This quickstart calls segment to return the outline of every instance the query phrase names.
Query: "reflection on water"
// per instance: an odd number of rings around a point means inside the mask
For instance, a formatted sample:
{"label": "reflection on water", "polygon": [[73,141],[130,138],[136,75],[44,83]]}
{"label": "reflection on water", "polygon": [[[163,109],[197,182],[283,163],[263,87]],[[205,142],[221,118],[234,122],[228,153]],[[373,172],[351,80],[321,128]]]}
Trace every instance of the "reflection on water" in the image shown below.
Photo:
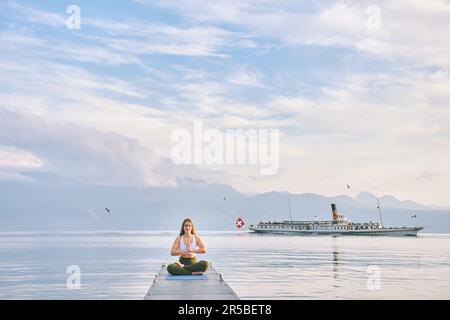
{"label": "reflection on water", "polygon": [[[208,248],[208,253],[201,258],[210,260],[242,299],[377,299],[412,298],[427,299],[431,298],[450,299],[450,236],[424,235],[416,238],[374,237],[355,237],[260,235],[245,233],[203,232],[202,237]],[[0,298],[41,299],[142,299],[161,263],[174,261],[175,257],[170,256],[169,250],[177,232],[118,232],[113,233],[57,234],[10,234],[0,233]],[[69,290],[66,285],[69,275],[65,272],[70,265],[80,266],[81,274],[81,289]],[[371,276],[379,276],[381,286],[374,288],[368,285]],[[369,272],[373,266],[380,271],[378,275]]]}
{"label": "reflection on water", "polygon": [[[338,257],[339,256],[338,247],[337,241],[335,236],[332,236],[333,254],[333,277],[336,281],[338,278],[338,266],[339,262]],[[338,284],[335,283],[334,287],[339,287]]]}

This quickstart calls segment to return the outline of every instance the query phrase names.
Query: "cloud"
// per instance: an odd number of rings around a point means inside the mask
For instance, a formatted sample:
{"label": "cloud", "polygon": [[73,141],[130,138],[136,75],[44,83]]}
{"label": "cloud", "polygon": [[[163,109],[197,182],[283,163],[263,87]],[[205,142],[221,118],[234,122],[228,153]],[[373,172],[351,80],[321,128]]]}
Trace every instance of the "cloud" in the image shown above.
{"label": "cloud", "polygon": [[[257,44],[260,40],[269,38],[290,46],[310,46],[345,47],[390,61],[394,60],[398,63],[412,63],[418,66],[435,66],[445,68],[450,67],[450,43],[441,40],[450,38],[450,2],[443,0],[429,0],[425,6],[421,1],[398,0],[394,2],[386,0],[356,2],[350,1],[327,1],[307,5],[292,1],[273,2],[269,1],[227,1],[221,0],[207,3],[198,0],[162,1],[136,1],[137,3],[163,7],[176,12],[182,19],[180,25],[147,23],[132,19],[120,21],[112,21],[83,15],[82,24],[93,29],[93,33],[90,37],[79,36],[87,41],[92,40],[97,47],[90,59],[96,62],[112,61],[110,63],[139,63],[138,55],[152,54],[209,57],[229,57],[226,49],[235,47],[256,49],[268,46]],[[32,23],[65,28],[65,16],[28,7],[13,2],[5,6],[15,14]],[[379,28],[372,28],[368,25],[375,14],[379,15]],[[82,48],[77,56],[84,57]],[[367,10],[375,7],[377,12]]]}
{"label": "cloud", "polygon": [[[220,52],[223,47],[240,44],[248,47],[252,42],[237,34],[235,40],[232,32],[213,26],[177,26],[166,24],[153,24],[135,20],[112,21],[96,18],[90,18],[83,13],[81,20],[81,26],[91,28],[89,36],[84,32],[75,33],[77,45],[73,44],[68,40],[55,47],[50,43],[54,52],[61,54],[66,54],[67,58],[73,58],[74,60],[113,64],[113,65],[129,63],[139,64],[138,55],[152,54],[167,55],[210,57],[226,57],[226,54]],[[38,24],[60,29],[66,34],[68,38],[73,39],[73,32],[66,28],[66,17],[62,15],[32,8],[12,2],[5,6],[20,19],[33,24]]]}
{"label": "cloud", "polygon": [[418,175],[418,179],[429,179],[438,176],[440,173],[434,170],[429,170],[431,171],[424,170],[426,171],[421,172],[419,176]]}
{"label": "cloud", "polygon": [[187,56],[209,56],[224,57],[227,56],[219,51],[224,47],[228,45],[233,36],[232,32],[217,27],[207,26],[191,26],[179,27],[171,25],[159,24],[151,24],[135,21],[114,22],[97,19],[88,19],[86,23],[97,28],[107,35],[97,37],[100,42],[111,48],[122,52],[140,54],[161,54]]}
{"label": "cloud", "polygon": [[[157,5],[170,9],[191,22],[208,23],[215,25],[225,24],[242,27],[250,35],[256,38],[271,38],[292,46],[309,46],[314,45],[330,47],[346,47],[372,55],[389,61],[393,59],[401,63],[413,63],[419,66],[435,66],[447,68],[450,66],[450,43],[442,40],[450,38],[450,3],[445,0],[430,0],[425,4],[419,0],[414,1],[402,0],[393,2],[386,0],[355,2],[357,1],[324,1],[308,5],[300,4],[295,1],[282,1],[278,2],[264,1],[214,1],[207,4],[199,0],[183,0],[158,2],[142,0],[138,3]],[[367,8],[374,7],[379,9],[380,28],[371,28],[367,26],[375,13]]]}
{"label": "cloud", "polygon": [[154,186],[169,185],[174,179],[161,173],[170,171],[162,168],[166,164],[150,149],[141,145],[138,141],[110,132],[101,132],[97,130],[69,123],[54,122],[45,120],[41,117],[7,111],[0,108],[0,140],[3,145],[12,147],[3,148],[0,153],[2,166],[12,165],[9,160],[21,160],[21,162],[14,162],[15,167],[39,169],[39,171],[54,173],[63,178],[85,183],[115,185],[147,185]]}
{"label": "cloud", "polygon": [[[141,60],[136,55],[129,53],[125,53],[99,45],[100,44],[80,43],[75,44],[67,40],[58,40],[57,42],[37,37],[29,32],[2,31],[0,35],[4,42],[3,51],[3,55],[8,54],[23,56],[30,56],[30,51],[33,51],[33,57],[45,59],[81,62],[88,62],[104,64],[116,66],[126,64],[142,64]],[[24,51],[18,51],[19,48]]]}
{"label": "cloud", "polygon": [[0,169],[16,170],[21,169],[35,169],[43,166],[43,161],[38,157],[31,153],[24,150],[19,149],[13,146],[4,146],[0,145]]}
{"label": "cloud", "polygon": [[[257,185],[260,191],[268,190],[267,183],[277,190],[288,190],[321,192],[336,193],[335,188],[351,177],[352,181],[373,192],[392,193],[424,200],[431,196],[437,202],[446,203],[444,194],[449,190],[442,182],[450,177],[450,154],[446,151],[450,145],[450,131],[446,125],[450,120],[450,109],[448,104],[450,93],[442,89],[450,84],[450,76],[441,72],[427,75],[409,72],[399,72],[394,75],[381,74],[371,75],[353,75],[342,79],[339,88],[323,88],[323,94],[318,97],[295,96],[291,97],[279,96],[267,102],[266,109],[291,115],[282,128],[281,152],[280,157],[281,169],[280,174],[269,181],[260,181]],[[425,178],[424,171],[428,179],[425,184],[434,191],[427,194],[417,180],[419,175]],[[253,183],[240,180],[240,188],[246,188]],[[302,177],[301,181],[293,180],[291,176]],[[439,175],[430,175],[429,172],[439,172]]]}
{"label": "cloud", "polygon": [[15,14],[20,14],[20,17],[27,20],[28,22],[47,25],[53,27],[61,27],[66,26],[66,18],[62,15],[50,12],[35,9],[29,6],[25,6],[16,1],[9,1],[2,5],[5,9]]}
{"label": "cloud", "polygon": [[259,72],[252,70],[249,66],[245,65],[239,65],[234,68],[233,73],[229,76],[228,81],[234,84],[245,86],[256,87],[264,87],[262,83],[262,76]]}
{"label": "cloud", "polygon": [[[86,99],[90,98],[94,100],[102,96],[105,98],[104,102],[112,101],[112,97],[123,97],[144,98],[148,93],[142,89],[138,88],[123,80],[111,77],[94,74],[76,66],[42,60],[38,57],[31,56],[25,59],[21,59],[16,57],[15,62],[3,63],[0,62],[0,69],[2,73],[0,76],[0,82],[4,88],[10,88],[0,93],[3,97],[1,104],[6,107],[14,106],[18,108],[36,111],[45,107],[51,110],[62,109],[64,103],[80,104],[79,107],[82,108],[84,103],[92,104],[92,100],[90,102]],[[33,96],[33,101],[26,103],[17,99],[29,96]],[[45,103],[44,99],[48,101],[55,100],[55,103]],[[110,106],[106,105],[102,108],[113,108],[116,106]],[[146,108],[145,111],[151,112],[151,108]],[[125,107],[131,104],[124,104]]]}
{"label": "cloud", "polygon": [[[145,167],[141,164],[148,156],[145,151],[133,152],[140,161],[123,160],[123,152],[113,152],[107,155],[113,160],[133,169],[119,178],[114,172],[120,168],[107,165],[99,169],[99,174],[86,174],[84,170],[89,164],[102,162],[88,156],[82,167],[72,167],[71,161],[83,163],[76,157],[66,157],[58,170],[77,173],[77,178],[100,183],[155,183],[151,181],[176,181],[175,176],[196,176],[211,182],[229,183],[243,191],[249,192],[287,189],[295,191],[309,191],[301,184],[293,183],[292,175],[315,181],[308,183],[308,188],[316,188],[317,192],[333,192],[334,184],[328,182],[344,179],[343,175],[360,177],[359,184],[373,185],[373,181],[392,189],[392,193],[401,194],[396,188],[405,187],[396,181],[406,181],[424,170],[424,153],[445,176],[448,155],[442,152],[448,145],[448,97],[449,77],[443,70],[425,75],[415,71],[369,74],[349,74],[342,77],[340,83],[322,87],[319,95],[314,97],[302,96],[276,95],[261,103],[230,98],[231,88],[229,84],[211,80],[208,72],[187,81],[177,79],[178,73],[169,76],[166,71],[163,87],[169,84],[174,93],[157,108],[147,104],[124,102],[123,97],[152,97],[151,91],[131,82],[91,73],[81,68],[42,60],[30,59],[0,64],[4,77],[0,79],[3,89],[1,103],[7,109],[39,115],[52,123],[71,123],[80,127],[88,126],[93,131],[77,138],[91,142],[92,149],[105,144],[102,139],[90,139],[99,132],[111,132],[136,142],[140,147],[136,150],[152,150],[152,157],[162,165]],[[257,169],[235,166],[203,168],[172,166],[169,159],[164,160],[170,153],[170,134],[176,127],[191,127],[192,121],[202,119],[208,128],[282,128],[281,168],[279,176],[261,180]],[[30,151],[50,165],[54,162],[23,145],[13,144],[17,147]],[[177,68],[177,72],[189,75],[197,74],[193,68]],[[69,140],[76,139],[58,130],[51,134]],[[403,160],[408,159],[409,166],[404,165]],[[61,153],[70,152],[61,147]],[[389,162],[390,170],[384,168]],[[106,153],[99,158],[107,158]]]}
{"label": "cloud", "polygon": [[137,140],[112,132],[101,131],[73,123],[47,120],[43,117],[20,112],[13,112],[0,108],[0,179],[27,181],[34,179],[40,180],[39,172],[67,181],[83,184],[133,186],[175,186],[179,183],[180,178],[199,179],[205,178],[209,181],[221,181],[222,173],[218,173],[207,168],[203,169],[193,165],[179,166],[173,164],[169,158],[160,156],[150,147],[144,145]]}
{"label": "cloud", "polygon": [[[124,9],[118,20],[108,11],[82,11],[82,29],[78,32],[69,31],[62,22],[63,14],[18,5],[0,14],[7,27],[0,35],[4,39],[0,56],[0,106],[2,113],[1,125],[14,131],[14,136],[3,131],[0,141],[4,164],[22,160],[43,164],[35,169],[46,170],[88,183],[163,185],[177,182],[176,177],[197,177],[212,182],[229,183],[245,192],[284,190],[334,194],[347,179],[390,193],[427,202],[446,202],[448,193],[449,163],[449,105],[448,42],[441,40],[449,38],[448,2],[434,0],[426,3],[415,1],[336,2],[252,1],[168,1],[161,2],[139,1],[142,10],[151,10],[154,5],[163,15],[156,14],[145,20],[135,18],[133,10]],[[205,128],[281,128],[280,175],[261,178],[258,170],[244,166],[211,167],[173,166],[168,158],[171,148],[170,135],[177,128],[191,128],[194,120],[202,120]],[[380,7],[380,29],[367,28],[369,5]],[[1,177],[18,178],[25,167],[14,169],[2,167]],[[417,184],[418,177],[427,172],[439,172]]]}

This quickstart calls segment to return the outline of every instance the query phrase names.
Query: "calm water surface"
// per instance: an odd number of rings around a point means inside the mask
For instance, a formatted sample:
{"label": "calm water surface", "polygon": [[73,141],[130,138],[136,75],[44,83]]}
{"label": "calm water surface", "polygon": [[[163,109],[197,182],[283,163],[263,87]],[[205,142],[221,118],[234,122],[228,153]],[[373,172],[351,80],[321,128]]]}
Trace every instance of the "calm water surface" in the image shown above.
{"label": "calm water surface", "polygon": [[[209,260],[242,299],[450,299],[450,235],[439,235],[425,234],[418,237],[300,236],[262,235],[234,232],[202,232],[201,235],[209,252],[201,258]],[[162,263],[176,261],[168,254],[177,232],[119,232],[115,233],[0,233],[0,299],[142,299]],[[66,284],[69,274],[65,272],[70,265],[77,265],[81,271],[81,289],[69,290]]]}

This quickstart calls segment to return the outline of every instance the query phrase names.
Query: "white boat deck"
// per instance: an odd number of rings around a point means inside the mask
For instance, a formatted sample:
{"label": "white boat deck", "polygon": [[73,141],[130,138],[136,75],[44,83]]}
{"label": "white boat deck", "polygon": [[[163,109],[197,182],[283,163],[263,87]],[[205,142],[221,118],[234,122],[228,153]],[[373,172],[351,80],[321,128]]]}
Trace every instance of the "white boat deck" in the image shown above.
{"label": "white boat deck", "polygon": [[239,298],[230,286],[223,280],[222,275],[215,270],[211,265],[205,274],[207,275],[207,279],[190,280],[184,279],[183,275],[180,279],[172,280],[167,279],[168,273],[165,265],[162,266],[145,296],[143,300],[239,300]]}

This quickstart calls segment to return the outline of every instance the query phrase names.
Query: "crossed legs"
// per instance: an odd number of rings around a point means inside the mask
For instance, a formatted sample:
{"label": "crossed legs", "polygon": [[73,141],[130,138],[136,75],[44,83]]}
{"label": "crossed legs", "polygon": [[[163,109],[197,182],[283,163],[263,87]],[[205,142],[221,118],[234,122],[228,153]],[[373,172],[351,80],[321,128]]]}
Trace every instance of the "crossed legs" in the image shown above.
{"label": "crossed legs", "polygon": [[[180,258],[180,262],[184,262],[184,266],[177,262],[171,264],[167,266],[167,271],[172,275],[185,275],[200,274],[204,272],[208,269],[209,265],[208,261],[202,260],[198,262],[197,263],[195,258],[188,259],[182,258]],[[188,263],[191,262],[193,263]]]}

